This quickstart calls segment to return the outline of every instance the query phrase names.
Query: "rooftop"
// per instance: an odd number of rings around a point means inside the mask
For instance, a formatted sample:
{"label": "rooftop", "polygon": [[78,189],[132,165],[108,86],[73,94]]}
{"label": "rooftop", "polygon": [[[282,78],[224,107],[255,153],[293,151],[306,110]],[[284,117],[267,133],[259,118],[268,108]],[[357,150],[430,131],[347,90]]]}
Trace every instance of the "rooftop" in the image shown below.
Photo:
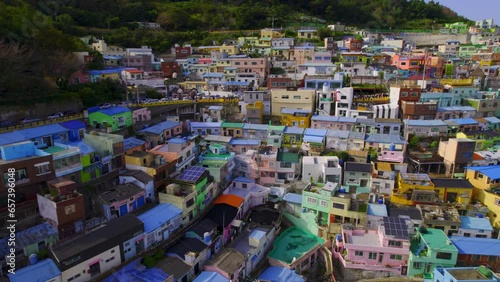
{"label": "rooftop", "polygon": [[236,218],[238,211],[238,209],[227,204],[215,204],[206,215],[205,218],[211,219],[213,221],[218,224],[219,227],[226,227]]}
{"label": "rooftop", "polygon": [[293,226],[283,231],[280,235],[275,241],[273,245],[274,246],[273,250],[269,253],[269,257],[289,264],[293,263],[294,259],[298,259],[308,252],[312,249],[316,247],[324,244],[324,240],[320,237],[316,236],[311,233],[296,226]]}
{"label": "rooftop", "polygon": [[200,240],[195,238],[191,238],[183,237],[175,243],[166,249],[165,252],[167,254],[175,254],[182,258],[184,258],[187,253],[189,252],[193,252],[199,254],[204,250],[208,248],[208,247],[205,243]]}
{"label": "rooftop", "polygon": [[284,131],[284,134],[298,134],[302,135],[303,134],[305,130],[304,128],[294,127],[289,127],[287,126]]}
{"label": "rooftop", "polygon": [[485,175],[489,178],[493,180],[497,180],[500,179],[500,165],[496,165],[492,166],[478,166],[466,167],[467,170],[471,170],[479,172]]}
{"label": "rooftop", "polygon": [[[452,243],[448,243],[449,239],[443,231],[439,229],[430,228],[426,228],[426,233],[419,233],[421,238],[428,248],[437,251],[441,251],[454,252],[458,250]],[[416,249],[413,249],[414,246],[412,245],[412,252],[415,253]]]}
{"label": "rooftop", "polygon": [[[45,222],[45,223],[40,224],[24,230],[16,232],[16,244],[15,246],[16,250],[19,250],[34,244],[36,244],[58,234],[57,230],[50,224]],[[9,248],[7,242],[7,238],[2,238],[0,241],[1,246],[0,247],[0,255],[3,257],[9,253]]]}
{"label": "rooftop", "polygon": [[444,121],[440,120],[404,120],[404,124],[410,126],[424,126],[428,127],[439,126],[447,126],[447,125]]}
{"label": "rooftop", "polygon": [[230,145],[255,146],[259,146],[260,142],[259,140],[255,139],[246,139],[236,138],[232,138],[230,142],[229,143]]}
{"label": "rooftop", "polygon": [[3,145],[25,141],[36,138],[49,135],[55,135],[61,133],[69,131],[62,126],[58,124],[51,124],[47,125],[30,128],[18,130],[6,133],[0,134],[0,146]]}
{"label": "rooftop", "polygon": [[400,135],[394,134],[368,134],[365,141],[367,142],[376,143],[396,144],[405,144],[406,142]]}
{"label": "rooftop", "polygon": [[460,228],[469,229],[479,230],[488,231],[493,231],[493,228],[489,220],[489,218],[464,216],[460,216],[461,224]]}
{"label": "rooftop", "polygon": [[387,217],[388,216],[387,207],[386,205],[380,204],[368,203],[367,214],[368,215],[379,216],[383,217]]}
{"label": "rooftop", "polygon": [[[490,280],[493,281],[497,281],[497,279],[494,279],[490,277],[489,278],[484,275],[479,269],[480,268],[467,268],[461,269],[455,268],[457,269],[446,269],[447,272],[457,281],[486,281]],[[491,273],[491,271],[486,268],[483,269],[485,269]]]}
{"label": "rooftop", "polygon": [[209,260],[207,264],[212,265],[230,274],[236,273],[240,268],[245,261],[245,256],[240,253],[236,250],[231,248],[223,248],[216,256]]}
{"label": "rooftop", "polygon": [[154,180],[154,178],[145,172],[141,170],[128,170],[124,172],[120,172],[120,176],[125,176],[132,177],[136,179],[141,182],[141,183],[146,184]]}
{"label": "rooftop", "polygon": [[208,271],[203,271],[192,281],[195,282],[229,282],[229,280],[220,274],[216,272]]}
{"label": "rooftop", "polygon": [[371,165],[372,164],[364,163],[346,162],[345,165],[345,171],[360,172],[371,173],[372,168]]}
{"label": "rooftop", "polygon": [[421,211],[423,219],[429,221],[433,221],[437,220],[441,221],[445,220],[449,221],[460,222],[460,217],[458,212],[456,208],[452,207],[445,206],[425,205],[417,205],[417,208]]}
{"label": "rooftop", "polygon": [[457,249],[459,254],[483,255],[488,256],[500,256],[500,240],[496,239],[484,238],[466,237],[456,236],[451,236],[450,239]]}
{"label": "rooftop", "polygon": [[390,207],[389,210],[389,216],[396,217],[404,218],[408,218],[412,220],[422,220],[422,216],[419,210],[415,207],[401,207],[403,208],[395,207]]}
{"label": "rooftop", "polygon": [[201,237],[203,237],[205,232],[210,232],[218,227],[217,223],[213,222],[212,220],[208,219],[204,218],[206,219],[203,219],[194,225],[189,229],[190,232],[194,232],[196,234]]}
{"label": "rooftop", "polygon": [[144,230],[146,233],[150,233],[154,231],[158,228],[167,223],[176,217],[182,215],[182,210],[172,204],[160,203],[155,207],[137,216],[139,220],[143,221],[144,225]]}
{"label": "rooftop", "polygon": [[165,121],[160,123],[159,123],[147,128],[138,131],[138,133],[142,133],[161,134],[163,131],[174,128],[181,125],[179,122],[169,121]]}
{"label": "rooftop", "polygon": [[471,189],[475,187],[466,179],[450,178],[435,178],[430,180],[434,183],[435,187],[440,188],[446,187],[447,188],[466,188]]}
{"label": "rooftop", "polygon": [[284,282],[303,282],[305,281],[300,275],[296,274],[294,270],[291,270],[287,268],[283,267],[273,266],[269,266],[258,278],[259,281]]}
{"label": "rooftop", "polygon": [[142,140],[135,138],[131,137],[129,138],[125,138],[123,141],[123,148],[125,151],[141,146],[146,143],[144,140]]}
{"label": "rooftop", "polygon": [[98,112],[102,112],[101,113],[109,116],[121,114],[126,112],[130,112],[130,109],[126,107],[116,106],[117,107],[113,107],[106,109],[102,109]]}
{"label": "rooftop", "polygon": [[284,196],[283,200],[287,202],[289,202],[295,204],[302,204],[302,195],[300,194],[292,193],[288,193]]}
{"label": "rooftop", "polygon": [[29,282],[48,281],[62,274],[60,270],[59,270],[57,266],[52,259],[45,259],[40,261],[35,264],[26,266],[16,270],[14,275],[12,274],[8,274],[9,280],[12,282]]}
{"label": "rooftop", "polygon": [[177,257],[171,256],[167,256],[162,260],[158,262],[155,266],[155,268],[159,268],[165,272],[174,276],[175,280],[181,280],[188,273],[189,273],[192,268],[191,266],[184,262],[184,260]]}
{"label": "rooftop", "polygon": [[144,190],[135,184],[131,183],[126,183],[128,184],[123,184],[115,186],[114,188],[106,191],[102,193],[99,197],[104,203],[108,205],[128,199],[144,192]]}
{"label": "rooftop", "polygon": [[261,205],[261,206],[254,207],[250,212],[248,219],[247,219],[249,223],[254,223],[259,225],[270,226],[276,224],[280,217],[280,211],[273,208],[265,205]]}
{"label": "rooftop", "polygon": [[190,122],[189,124],[191,127],[192,128],[221,128],[222,122]]}
{"label": "rooftop", "polygon": [[230,193],[228,194],[224,194],[218,197],[214,202],[216,204],[226,204],[236,208],[238,208],[243,204],[244,200],[245,199],[241,197]]}

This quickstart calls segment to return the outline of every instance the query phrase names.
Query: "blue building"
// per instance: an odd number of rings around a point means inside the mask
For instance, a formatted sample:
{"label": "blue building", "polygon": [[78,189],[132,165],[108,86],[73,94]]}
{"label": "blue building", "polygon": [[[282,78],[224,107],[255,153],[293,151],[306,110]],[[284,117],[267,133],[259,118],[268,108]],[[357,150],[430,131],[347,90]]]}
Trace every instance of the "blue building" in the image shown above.
{"label": "blue building", "polygon": [[15,274],[8,274],[9,280],[12,282],[31,282],[46,281],[57,282],[61,281],[61,272],[56,265],[52,259],[45,259],[34,264],[30,265],[22,268],[15,271]]}
{"label": "blue building", "polygon": [[259,281],[282,282],[303,282],[306,280],[299,275],[295,273],[295,271],[284,267],[272,266],[270,266],[260,275],[258,279]]}
{"label": "blue building", "polygon": [[31,128],[23,129],[11,132],[0,134],[0,146],[3,145],[26,141],[33,141],[37,148],[43,148],[47,147],[52,146],[55,141],[64,142],[68,140],[68,131],[69,130],[58,124],[52,124]]}
{"label": "blue building", "polygon": [[219,135],[221,134],[222,122],[190,122],[189,124],[190,130],[192,134],[197,134],[201,136],[210,135]]}
{"label": "blue building", "polygon": [[60,125],[68,130],[68,141],[72,142],[81,140],[84,138],[84,134],[85,130],[86,127],[84,123],[78,120],[72,120],[66,122],[60,123]]}
{"label": "blue building", "polygon": [[449,268],[437,267],[434,269],[433,278],[432,280],[428,279],[424,280],[426,282],[428,281],[437,282],[496,282],[500,281],[500,278],[493,273],[487,268],[483,266],[477,267],[457,267]]}
{"label": "blue building", "polygon": [[172,204],[160,203],[160,204],[144,213],[137,216],[137,218],[143,222],[146,235],[144,242],[145,248],[147,249],[169,238],[171,233],[178,229],[182,221],[182,210]]}
{"label": "blue building", "polygon": [[500,271],[500,240],[496,239],[467,237],[451,236],[449,240],[454,244],[458,251],[457,265],[466,266],[473,266],[488,265],[492,270],[496,272]]}

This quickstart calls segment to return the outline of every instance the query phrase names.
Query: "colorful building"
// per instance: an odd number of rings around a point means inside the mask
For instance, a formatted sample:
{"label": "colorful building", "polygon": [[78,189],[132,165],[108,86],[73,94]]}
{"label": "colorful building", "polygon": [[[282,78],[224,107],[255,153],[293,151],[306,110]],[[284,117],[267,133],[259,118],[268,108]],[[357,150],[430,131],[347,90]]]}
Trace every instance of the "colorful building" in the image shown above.
{"label": "colorful building", "polygon": [[110,132],[116,131],[121,128],[133,125],[132,114],[129,108],[123,107],[113,107],[108,109],[98,109],[95,111],[91,111],[95,109],[88,109],[88,116],[89,122],[92,127],[99,128],[111,128]]}

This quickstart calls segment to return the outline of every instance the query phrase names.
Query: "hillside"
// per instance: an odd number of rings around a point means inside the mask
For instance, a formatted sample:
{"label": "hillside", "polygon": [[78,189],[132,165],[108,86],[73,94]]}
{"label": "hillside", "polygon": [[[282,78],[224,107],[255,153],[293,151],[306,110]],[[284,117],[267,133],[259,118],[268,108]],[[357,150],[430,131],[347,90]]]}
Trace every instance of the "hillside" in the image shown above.
{"label": "hillside", "polygon": [[[151,46],[156,52],[165,52],[175,43],[189,42],[195,45],[209,45],[228,37],[235,37],[243,35],[238,30],[249,30],[272,26],[288,28],[308,25],[323,26],[327,23],[341,22],[350,25],[366,28],[387,29],[408,28],[427,29],[444,23],[465,20],[449,9],[431,1],[428,5],[422,0],[238,0],[193,0],[189,1],[131,0],[50,0],[46,1],[32,0],[6,0],[0,3],[0,64],[5,67],[0,70],[0,105],[14,102],[21,103],[30,103],[41,97],[49,99],[61,99],[60,93],[64,92],[66,96],[73,96],[77,93],[68,93],[68,74],[79,68],[72,59],[70,51],[84,51],[86,47],[76,38],[89,35],[105,39],[108,43],[129,47],[145,45]],[[139,28],[136,22],[159,22],[163,28],[155,30]],[[234,30],[227,33],[209,33],[218,30]]]}

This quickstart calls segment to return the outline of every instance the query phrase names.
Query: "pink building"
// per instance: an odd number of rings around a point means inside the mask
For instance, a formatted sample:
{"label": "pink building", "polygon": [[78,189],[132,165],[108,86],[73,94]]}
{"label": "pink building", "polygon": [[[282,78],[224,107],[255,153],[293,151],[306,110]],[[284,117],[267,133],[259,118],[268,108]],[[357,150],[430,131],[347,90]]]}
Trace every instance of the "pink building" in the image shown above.
{"label": "pink building", "polygon": [[236,155],[235,160],[235,170],[233,171],[233,175],[238,176],[242,176],[251,179],[257,179],[259,176],[259,168],[256,160],[257,156],[257,151],[253,150],[249,150],[242,154]]}
{"label": "pink building", "polygon": [[82,70],[78,70],[70,75],[69,84],[73,85],[78,84],[90,83],[90,74]]}
{"label": "pink building", "polygon": [[253,73],[258,74],[260,79],[259,81],[262,82],[266,79],[266,76],[269,71],[270,67],[269,62],[267,58],[257,58],[239,57],[229,59],[231,62],[231,66],[236,68],[236,73]]}
{"label": "pink building", "polygon": [[213,62],[212,58],[199,58],[198,60],[198,64],[211,65]]}
{"label": "pink building", "polygon": [[263,146],[259,148],[258,153],[255,160],[256,160],[258,168],[259,184],[263,185],[270,184],[275,184],[277,175],[277,152],[275,147],[271,146]]}
{"label": "pink building", "polygon": [[246,153],[247,151],[254,150],[258,149],[258,148],[260,144],[259,140],[253,139],[248,139],[232,138],[230,142],[229,143],[230,146],[228,146],[229,151],[236,153],[234,154]]}
{"label": "pink building", "polygon": [[148,108],[144,107],[134,107],[130,109],[132,110],[133,125],[140,122],[149,121],[151,120],[151,112]]}
{"label": "pink building", "polygon": [[371,271],[378,271],[391,272],[398,275],[405,275],[406,272],[410,246],[408,231],[409,228],[404,219],[395,217],[385,217],[383,225],[380,225],[377,230],[371,230],[359,229],[349,224],[343,224],[341,233],[336,237],[336,247],[333,253],[336,258],[339,259],[344,274],[354,278],[356,277],[356,270]]}

